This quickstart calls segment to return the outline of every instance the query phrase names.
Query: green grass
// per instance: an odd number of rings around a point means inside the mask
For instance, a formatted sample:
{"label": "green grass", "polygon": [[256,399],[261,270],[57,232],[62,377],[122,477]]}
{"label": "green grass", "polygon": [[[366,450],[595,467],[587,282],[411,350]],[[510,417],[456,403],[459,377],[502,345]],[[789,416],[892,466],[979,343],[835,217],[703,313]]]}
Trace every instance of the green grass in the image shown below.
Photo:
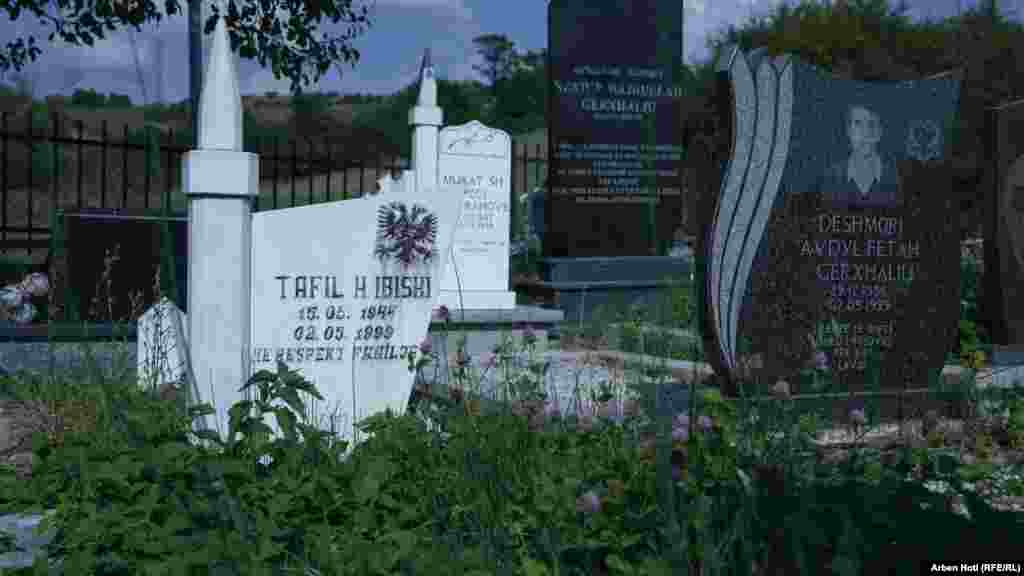
{"label": "green grass", "polygon": [[[888,456],[863,446],[841,465],[816,461],[810,441],[821,426],[841,425],[809,412],[798,413],[784,390],[771,400],[727,399],[714,390],[691,394],[688,421],[659,411],[657,398],[643,381],[628,382],[625,389],[580,386],[576,401],[593,409],[578,419],[551,414],[535,344],[528,336],[520,349],[507,344],[495,351],[495,368],[505,386],[504,402],[483,402],[474,392],[480,376],[467,367],[455,367],[452,388],[421,397],[405,415],[377,414],[361,425],[372,436],[354,449],[305,419],[296,393],[313,387],[285,366],[255,375],[247,384],[261,401],[236,405],[231,414],[231,433],[196,435],[188,424],[211,408],[161,400],[134,378],[103,378],[95,371],[6,381],[17,397],[40,400],[57,413],[74,404],[92,407],[63,435],[38,434],[34,447],[37,466],[30,483],[0,475],[0,512],[57,510],[52,524],[60,528],[49,551],[70,574],[541,575],[750,574],[752,564],[783,574],[917,573],[919,559],[991,560],[1008,535],[1021,532],[1021,515],[996,513],[964,491],[971,519],[946,511],[945,497],[926,487],[940,479],[956,487],[994,470],[963,467],[943,449],[909,448]],[[679,290],[658,322],[687,327],[692,309]],[[639,398],[634,413],[622,421],[602,416],[604,407],[629,397]],[[260,416],[274,412],[286,436],[273,440]],[[523,355],[532,361],[525,373],[509,371],[510,358]],[[410,357],[412,369],[427,371],[437,355]],[[1024,404],[1014,401],[1014,430],[1024,431]],[[642,323],[656,312],[631,310],[625,322]],[[861,436],[873,425],[869,405]],[[638,335],[637,350],[646,350],[646,340]],[[699,347],[685,353],[700,359]]]}

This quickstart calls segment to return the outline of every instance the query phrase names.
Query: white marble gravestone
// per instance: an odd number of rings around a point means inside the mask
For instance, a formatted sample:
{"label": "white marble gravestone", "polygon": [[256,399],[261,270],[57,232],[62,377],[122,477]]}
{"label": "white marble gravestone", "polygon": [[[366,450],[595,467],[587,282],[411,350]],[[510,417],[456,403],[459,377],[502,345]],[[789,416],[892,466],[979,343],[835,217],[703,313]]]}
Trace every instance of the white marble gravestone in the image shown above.
{"label": "white marble gravestone", "polygon": [[[169,382],[181,382],[186,370],[185,348],[181,345],[187,343],[187,336],[178,332],[180,326],[187,326],[187,317],[174,303],[166,298],[162,300],[147,310],[137,321],[137,373],[140,385],[146,387],[156,387]],[[178,315],[179,323],[174,322],[172,314]]]}
{"label": "white marble gravestone", "polygon": [[508,133],[485,126],[476,120],[463,125],[446,127],[438,134],[438,181],[441,186],[456,186],[464,191],[462,218],[458,226],[451,256],[441,289],[441,303],[451,309],[511,309],[515,307],[515,293],[509,290],[511,142]]}
{"label": "white marble gravestone", "polygon": [[[414,350],[426,338],[432,310],[436,307],[444,270],[444,255],[448,253],[461,207],[462,189],[451,187],[408,193],[393,189],[367,198],[254,213],[252,224],[252,370],[275,370],[278,359],[313,383],[325,401],[313,404],[311,396],[303,395],[308,421],[323,430],[335,431],[341,439],[360,441],[353,424],[389,407],[397,414],[404,414],[414,379],[402,354]],[[275,418],[268,417],[266,423],[279,435]]]}

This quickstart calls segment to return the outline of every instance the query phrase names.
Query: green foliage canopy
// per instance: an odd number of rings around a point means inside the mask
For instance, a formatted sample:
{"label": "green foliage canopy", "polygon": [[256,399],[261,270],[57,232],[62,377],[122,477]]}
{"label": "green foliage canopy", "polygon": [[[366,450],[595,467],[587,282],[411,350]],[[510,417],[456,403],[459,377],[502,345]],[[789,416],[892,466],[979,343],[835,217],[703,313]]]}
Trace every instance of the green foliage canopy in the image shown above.
{"label": "green foliage canopy", "polygon": [[[352,40],[363,33],[370,23],[367,6],[355,7],[352,0],[229,0],[225,17],[232,47],[244,58],[257,60],[263,68],[269,65],[276,78],[289,77],[294,94],[315,83],[337,62],[356,63],[360,54],[352,45]],[[14,21],[29,14],[53,28],[47,38],[51,43],[57,38],[74,45],[92,46],[96,40],[104,39],[107,33],[130,27],[140,31],[142,23],[160,23],[164,16],[170,17],[182,12],[179,0],[164,0],[162,12],[153,1],[126,2],[118,0],[97,0],[89,2],[65,0],[0,0],[0,11]],[[19,70],[43,52],[33,36],[15,38],[0,47],[0,71]],[[345,33],[338,35],[318,34],[319,25],[325,18],[334,24],[343,23],[347,25]],[[211,16],[205,21],[204,30],[209,35],[221,14],[219,6],[211,2]]]}
{"label": "green foliage canopy", "polygon": [[93,109],[104,108],[130,108],[132,104],[129,96],[113,93],[106,96],[91,89],[80,89],[75,91],[71,98],[70,106]]}
{"label": "green foliage canopy", "polygon": [[516,64],[517,58],[513,42],[504,35],[500,34],[486,34],[474,38],[473,42],[476,46],[477,52],[483,61],[483,65],[474,65],[473,68],[484,76],[488,81],[492,89],[496,93],[501,82],[509,77]]}
{"label": "green foliage canopy", "polygon": [[[375,128],[384,134],[390,142],[397,144],[400,155],[407,157],[411,154],[411,129],[408,123],[408,111],[415,105],[417,97],[417,83],[414,81],[393,95],[385,97],[378,102],[364,105],[355,115],[352,123],[355,128]],[[439,78],[437,82],[438,104],[444,112],[444,124],[449,125],[461,124],[480,117],[479,112],[482,108],[486,97],[484,87],[477,81],[455,81]]]}

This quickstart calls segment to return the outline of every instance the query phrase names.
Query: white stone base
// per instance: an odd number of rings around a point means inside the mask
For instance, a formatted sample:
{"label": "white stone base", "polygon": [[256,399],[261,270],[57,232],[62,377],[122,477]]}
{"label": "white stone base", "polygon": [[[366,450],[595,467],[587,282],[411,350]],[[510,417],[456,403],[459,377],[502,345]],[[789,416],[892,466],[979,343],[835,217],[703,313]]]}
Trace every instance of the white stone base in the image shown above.
{"label": "white stone base", "polygon": [[455,311],[461,307],[467,310],[503,310],[515,308],[515,292],[509,291],[463,291],[460,296],[458,291],[441,290],[437,306],[445,305],[450,311]]}

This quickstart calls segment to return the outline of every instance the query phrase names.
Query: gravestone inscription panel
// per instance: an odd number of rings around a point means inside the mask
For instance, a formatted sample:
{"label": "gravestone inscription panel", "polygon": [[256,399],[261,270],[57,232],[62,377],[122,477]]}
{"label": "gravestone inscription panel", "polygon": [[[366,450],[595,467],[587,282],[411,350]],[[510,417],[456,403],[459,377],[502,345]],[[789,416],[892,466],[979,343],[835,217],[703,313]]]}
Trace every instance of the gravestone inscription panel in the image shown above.
{"label": "gravestone inscription panel", "polygon": [[682,214],[682,131],[680,127],[681,90],[677,76],[682,64],[683,19],[681,3],[671,0],[554,0],[548,5],[548,57],[549,91],[547,201],[544,252],[546,257],[651,256],[654,241],[669,242]]}
{"label": "gravestone inscription panel", "polygon": [[445,274],[440,303],[452,309],[461,307],[490,309],[511,308],[515,306],[515,294],[508,290],[509,260],[511,181],[511,139],[506,132],[485,126],[476,120],[463,125],[446,127],[438,134],[438,180],[442,186],[452,186],[465,190],[461,220],[457,226],[456,236]]}
{"label": "gravestone inscription panel", "polygon": [[[279,360],[315,384],[324,401],[313,403],[311,397],[303,397],[313,423],[330,431],[332,422],[341,439],[360,441],[354,425],[366,417],[390,407],[396,414],[404,413],[412,388],[413,376],[403,355],[415,351],[427,334],[431,311],[436,307],[446,259],[460,213],[464,190],[460,186],[415,192],[399,191],[332,203],[262,212],[253,215],[252,300],[252,338],[251,359],[254,370],[274,370]],[[278,433],[275,421],[267,423]]]}
{"label": "gravestone inscription panel", "polygon": [[788,56],[772,58],[761,50],[748,54],[733,50],[720,66],[731,82],[734,115],[732,155],[722,177],[721,190],[707,218],[712,223],[700,246],[705,259],[706,306],[716,372],[737,377],[746,359],[760,357],[753,370],[766,385],[785,378],[796,394],[826,391],[800,389],[800,371],[816,367],[830,376],[835,392],[861,391],[872,376],[868,356],[877,353],[880,387],[925,387],[939,372],[956,335],[959,305],[959,265],[958,202],[954,199],[946,156],[959,93],[959,80],[953,76],[903,83],[866,83],[837,78]]}

